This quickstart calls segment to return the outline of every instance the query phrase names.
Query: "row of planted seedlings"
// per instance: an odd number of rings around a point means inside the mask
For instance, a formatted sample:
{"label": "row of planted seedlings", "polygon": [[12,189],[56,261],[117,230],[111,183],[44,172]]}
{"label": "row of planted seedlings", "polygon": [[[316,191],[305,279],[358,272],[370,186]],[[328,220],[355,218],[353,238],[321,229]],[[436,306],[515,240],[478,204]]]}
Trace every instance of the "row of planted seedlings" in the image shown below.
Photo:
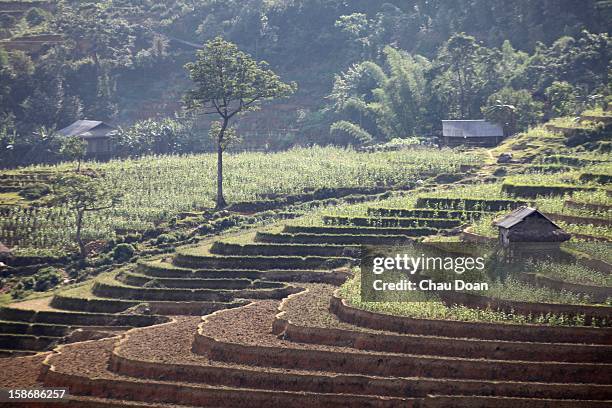
{"label": "row of planted seedlings", "polygon": [[[589,269],[574,262],[570,265],[555,265],[555,271],[564,271],[566,276],[573,267],[585,271],[592,278],[591,282],[566,282],[562,277],[558,279],[529,271],[520,275],[520,279],[510,279],[505,282],[492,282],[492,289],[485,294],[481,293],[466,294],[449,300],[450,304],[462,304],[472,307],[485,309],[490,307],[510,313],[521,312],[534,315],[551,313],[573,319],[584,324],[605,325],[610,324],[610,314],[607,307],[591,306],[592,303],[608,303],[612,295],[609,280],[602,276],[601,272]],[[374,207],[368,209],[368,215],[387,217],[434,217],[438,219],[458,218],[468,223],[477,222],[482,219],[489,224],[501,213],[529,203],[521,200],[505,198],[491,199],[444,197],[422,195],[417,200],[413,208],[396,208]],[[544,265],[538,265],[539,272],[548,267]]]}
{"label": "row of planted seedlings", "polygon": [[472,222],[493,211],[499,211],[503,209],[512,209],[527,204],[523,201],[511,199],[494,199],[441,197],[422,194],[415,200],[407,200],[406,205],[399,205],[395,202],[391,206],[387,203],[377,206],[368,206],[364,214],[350,215],[331,215],[323,216],[323,222],[329,225],[364,227],[380,227],[405,229],[412,232],[408,234],[414,236],[434,235],[440,232],[448,231]]}

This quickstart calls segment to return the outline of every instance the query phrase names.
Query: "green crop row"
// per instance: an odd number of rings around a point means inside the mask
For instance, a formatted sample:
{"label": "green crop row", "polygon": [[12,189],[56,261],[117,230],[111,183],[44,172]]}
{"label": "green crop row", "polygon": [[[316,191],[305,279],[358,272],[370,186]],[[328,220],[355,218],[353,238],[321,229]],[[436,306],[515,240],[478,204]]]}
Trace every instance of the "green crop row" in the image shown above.
{"label": "green crop row", "polygon": [[[394,152],[361,153],[351,149],[328,147],[295,148],[281,153],[249,153],[227,154],[224,160],[225,172],[224,189],[228,203],[257,201],[272,194],[287,195],[341,188],[368,188],[404,186],[413,183],[425,174],[453,173],[458,171],[461,165],[477,164],[481,160],[478,156],[445,149],[422,149],[410,154]],[[150,156],[137,159],[115,160],[105,163],[88,163],[88,167],[100,174],[99,181],[110,189],[124,194],[121,201],[115,208],[87,214],[83,231],[84,240],[106,240],[114,238],[117,230],[147,230],[181,212],[208,209],[214,206],[216,179],[209,176],[215,173],[216,157],[212,154],[184,156]],[[6,216],[0,217],[0,241],[7,242],[9,246],[74,249],[73,239],[75,215],[67,206],[41,207],[29,211],[16,206]],[[42,170],[59,175],[72,169],[73,163],[55,166],[32,166],[19,172],[26,174]]]}
{"label": "green crop row", "polygon": [[462,209],[470,211],[501,211],[514,209],[527,204],[525,201],[513,199],[500,199],[478,198],[453,198],[439,197],[423,196],[418,198],[417,203],[417,207],[422,207],[454,209]]}
{"label": "green crop row", "polygon": [[[289,256],[320,256],[339,257],[344,256],[350,248],[344,245],[331,245],[323,243],[307,244],[278,244],[274,243],[252,244],[234,244],[217,241],[211,246],[210,253],[225,255],[249,255],[272,256],[282,255]],[[356,246],[352,248],[353,252],[357,251],[360,247]]]}
{"label": "green crop row", "polygon": [[502,191],[512,196],[528,198],[533,198],[551,196],[563,196],[577,192],[596,191],[597,187],[585,187],[574,185],[554,185],[546,184],[542,185],[528,184],[519,184],[515,182],[503,182]]}
{"label": "green crop row", "polygon": [[428,227],[442,229],[452,228],[456,227],[462,223],[462,220],[456,219],[413,218],[377,217],[379,218],[369,217],[352,217],[324,216],[323,221],[329,225],[346,225],[378,227],[410,227],[408,228]]}
{"label": "green crop row", "polygon": [[276,243],[307,244],[316,243],[322,243],[338,245],[393,245],[406,242],[408,238],[404,235],[380,235],[346,234],[315,234],[299,233],[295,234],[281,233],[267,233],[261,232],[257,234],[256,240],[259,242]]}
{"label": "green crop row", "polygon": [[368,215],[376,216],[405,217],[445,219],[444,218],[465,220],[478,218],[483,215],[484,211],[455,210],[439,209],[432,209],[418,208],[414,209],[392,208],[368,208]]}

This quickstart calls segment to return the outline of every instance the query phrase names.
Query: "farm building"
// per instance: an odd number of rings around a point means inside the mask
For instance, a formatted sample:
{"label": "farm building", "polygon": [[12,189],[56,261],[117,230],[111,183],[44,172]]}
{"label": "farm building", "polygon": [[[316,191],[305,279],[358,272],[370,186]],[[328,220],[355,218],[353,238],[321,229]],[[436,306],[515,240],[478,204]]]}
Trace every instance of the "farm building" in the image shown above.
{"label": "farm building", "polygon": [[492,146],[496,145],[503,140],[504,134],[503,129],[500,125],[483,120],[443,120],[442,139],[443,144],[450,146],[465,145],[488,146]]}
{"label": "farm building", "polygon": [[103,159],[109,158],[111,153],[111,137],[117,132],[116,128],[101,121],[85,120],[78,120],[67,127],[58,131],[59,134],[65,137],[77,136],[87,142],[87,156],[92,158]]}
{"label": "farm building", "polygon": [[506,246],[511,243],[522,242],[554,242],[558,243],[566,241],[570,238],[570,235],[564,231],[537,209],[523,206],[510,213],[494,224],[499,228],[499,236],[500,244]]}

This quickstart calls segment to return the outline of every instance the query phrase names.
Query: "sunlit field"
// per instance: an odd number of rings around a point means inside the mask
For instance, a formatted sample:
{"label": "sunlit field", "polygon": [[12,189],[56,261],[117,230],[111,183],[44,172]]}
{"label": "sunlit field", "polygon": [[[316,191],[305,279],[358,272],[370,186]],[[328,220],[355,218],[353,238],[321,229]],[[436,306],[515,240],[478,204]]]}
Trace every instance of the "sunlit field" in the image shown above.
{"label": "sunlit field", "polygon": [[[224,160],[224,193],[229,203],[261,199],[266,194],[295,194],[320,188],[394,186],[406,185],[419,179],[441,173],[456,172],[461,164],[476,164],[479,160],[477,156],[448,150],[428,149],[395,152],[361,153],[351,149],[327,147],[295,148],[281,153],[251,153],[227,154]],[[86,165],[85,169],[94,169],[101,174],[102,182],[124,195],[120,204],[109,210],[87,214],[84,235],[87,240],[112,238],[116,229],[143,231],[183,211],[203,210],[213,207],[216,184],[216,156],[211,154],[182,156],[151,156],[138,159]],[[20,248],[56,248],[68,249],[72,247],[73,215],[66,207],[14,207],[0,222],[0,239]],[[24,170],[65,172],[74,170],[74,164],[67,163],[59,166],[33,166]]]}

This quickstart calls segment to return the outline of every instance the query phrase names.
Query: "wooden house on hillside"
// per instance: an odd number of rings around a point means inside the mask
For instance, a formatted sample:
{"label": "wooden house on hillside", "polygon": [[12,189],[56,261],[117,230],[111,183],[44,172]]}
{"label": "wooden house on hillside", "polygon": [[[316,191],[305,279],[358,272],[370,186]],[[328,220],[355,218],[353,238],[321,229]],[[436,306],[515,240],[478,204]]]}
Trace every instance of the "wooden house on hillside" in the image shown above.
{"label": "wooden house on hillside", "polygon": [[61,136],[67,137],[76,136],[87,142],[87,156],[91,158],[102,159],[108,159],[111,154],[111,137],[118,132],[116,128],[101,121],[85,120],[78,120],[67,127],[58,131]]}
{"label": "wooden house on hillside", "polygon": [[495,223],[499,230],[499,236],[500,244],[506,246],[512,243],[520,243],[528,242],[533,243],[537,242],[542,243],[560,243],[568,240],[571,236],[538,210],[534,208],[524,206],[518,208]]}
{"label": "wooden house on hillside", "polygon": [[442,141],[444,145],[449,146],[467,145],[480,146],[495,146],[503,140],[504,136],[503,126],[483,120],[442,120]]}

